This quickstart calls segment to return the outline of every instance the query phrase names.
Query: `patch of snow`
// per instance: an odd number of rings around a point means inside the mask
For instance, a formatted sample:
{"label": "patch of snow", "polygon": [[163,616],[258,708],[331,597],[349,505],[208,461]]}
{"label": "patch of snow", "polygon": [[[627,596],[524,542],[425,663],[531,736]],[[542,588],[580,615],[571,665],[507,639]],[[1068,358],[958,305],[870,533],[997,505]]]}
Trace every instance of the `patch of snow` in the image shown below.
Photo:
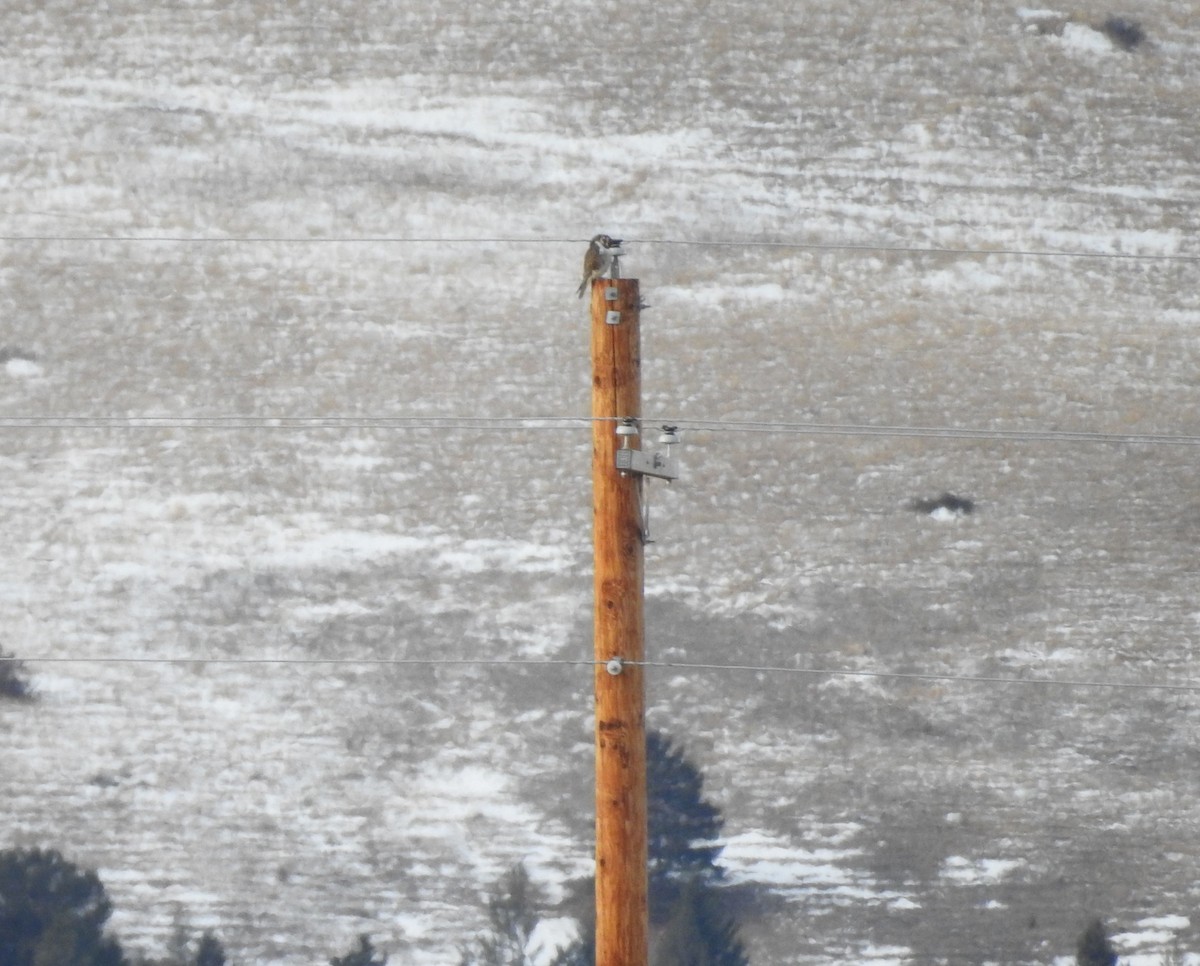
{"label": "patch of snow", "polygon": [[1106,35],[1090,26],[1081,23],[1069,22],[1064,25],[1060,41],[1063,47],[1071,51],[1088,54],[1106,54],[1113,53],[1116,49],[1111,41]]}
{"label": "patch of snow", "polygon": [[1153,928],[1177,931],[1190,927],[1190,918],[1182,915],[1165,915],[1146,918],[1138,921],[1138,925],[1145,928]]}
{"label": "patch of snow", "polygon": [[982,859],[971,860],[961,856],[950,856],[944,860],[941,873],[943,877],[962,884],[989,884],[998,882],[1016,869],[1021,867],[1026,863],[1018,860]]}
{"label": "patch of snow", "polygon": [[14,378],[24,378],[28,379],[41,377],[44,371],[42,366],[32,359],[15,357],[7,360],[4,364],[4,368],[7,375]]}
{"label": "patch of snow", "polygon": [[897,946],[878,946],[871,944],[860,948],[856,953],[855,960],[856,966],[906,966],[913,952],[909,948]]}
{"label": "patch of snow", "polygon": [[545,966],[554,960],[557,953],[580,938],[579,923],[575,919],[566,917],[540,919],[530,936],[526,951],[530,966]]}
{"label": "patch of snow", "polygon": [[[1115,934],[1110,938],[1117,946],[1125,949],[1148,946],[1160,948],[1169,946],[1175,938],[1176,933],[1190,926],[1190,919],[1180,915],[1165,915],[1142,919],[1137,922],[1137,929]],[[1138,956],[1125,956],[1126,961],[1133,963]]]}

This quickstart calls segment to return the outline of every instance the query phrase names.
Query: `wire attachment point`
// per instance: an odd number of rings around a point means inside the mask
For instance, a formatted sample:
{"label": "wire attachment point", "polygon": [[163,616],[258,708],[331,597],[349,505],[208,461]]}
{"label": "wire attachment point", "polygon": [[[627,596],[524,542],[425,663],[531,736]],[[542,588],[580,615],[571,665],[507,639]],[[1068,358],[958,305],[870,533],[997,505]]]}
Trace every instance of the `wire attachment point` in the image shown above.
{"label": "wire attachment point", "polygon": [[666,448],[651,452],[628,448],[629,439],[638,432],[632,420],[624,420],[616,427],[616,433],[621,439],[621,448],[616,451],[616,467],[623,475],[634,474],[641,476],[650,476],[671,481],[679,478],[672,448],[679,442],[676,426],[665,426],[657,441]]}

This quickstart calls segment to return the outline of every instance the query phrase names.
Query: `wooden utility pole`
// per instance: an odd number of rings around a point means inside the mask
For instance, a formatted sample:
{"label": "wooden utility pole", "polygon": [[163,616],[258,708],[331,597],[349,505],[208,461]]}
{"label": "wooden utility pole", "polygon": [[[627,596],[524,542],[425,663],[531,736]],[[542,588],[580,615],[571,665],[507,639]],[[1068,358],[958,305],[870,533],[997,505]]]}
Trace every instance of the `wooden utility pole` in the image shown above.
{"label": "wooden utility pole", "polygon": [[[618,419],[639,419],[641,402],[640,369],[639,291],[637,279],[600,279],[591,284],[591,330],[593,443],[595,724],[596,750],[596,966],[645,966],[648,957],[646,764],[644,708],[643,534],[639,476],[616,469],[616,453],[623,439],[636,446],[637,437],[617,436]],[[614,301],[605,300],[611,290],[617,295]]]}

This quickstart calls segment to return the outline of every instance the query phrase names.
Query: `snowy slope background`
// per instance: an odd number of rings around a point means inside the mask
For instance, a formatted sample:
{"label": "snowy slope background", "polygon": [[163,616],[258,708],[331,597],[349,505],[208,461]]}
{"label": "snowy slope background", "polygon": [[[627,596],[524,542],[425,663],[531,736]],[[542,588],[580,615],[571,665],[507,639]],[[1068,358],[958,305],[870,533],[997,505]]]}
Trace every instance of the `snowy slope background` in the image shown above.
{"label": "snowy slope background", "polygon": [[[590,864],[590,672],[590,648],[590,447],[586,425],[485,423],[484,416],[585,416],[588,405],[587,319],[574,294],[584,239],[600,229],[631,239],[624,270],[642,281],[645,408],[650,419],[1015,430],[1033,437],[986,440],[685,429],[680,483],[653,487],[655,542],[647,552],[648,646],[652,660],[792,668],[797,672],[651,670],[650,721],[682,741],[725,815],[730,879],[761,889],[744,933],[756,963],[1067,963],[1087,918],[1104,915],[1128,964],[1200,963],[1196,548],[1200,533],[1195,444],[1036,440],[1041,431],[1200,436],[1198,260],[1200,23],[1194,3],[1147,0],[1135,11],[1148,40],[1131,52],[1059,12],[1005,4],[681,2],[593,11],[555,2],[153,4],[11,0],[0,55],[0,480],[0,648],[27,659],[40,701],[0,707],[2,845],[50,845],[103,876],[125,945],[157,956],[177,926],[215,929],[237,963],[323,963],[366,931],[400,963],[454,963],[495,877],[524,859],[553,904]],[[975,515],[940,523],[906,507],[947,490],[975,499]],[[1139,257],[1075,258],[1013,254],[1045,250]],[[1087,2],[1083,22],[1125,12]]]}

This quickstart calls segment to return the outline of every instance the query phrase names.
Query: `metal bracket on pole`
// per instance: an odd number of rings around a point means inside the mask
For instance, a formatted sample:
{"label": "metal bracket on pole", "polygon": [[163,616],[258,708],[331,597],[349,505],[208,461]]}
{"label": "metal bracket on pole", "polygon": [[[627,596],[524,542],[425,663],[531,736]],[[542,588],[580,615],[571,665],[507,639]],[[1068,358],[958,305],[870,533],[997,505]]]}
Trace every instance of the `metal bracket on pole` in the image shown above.
{"label": "metal bracket on pole", "polygon": [[671,481],[679,478],[672,448],[680,442],[674,426],[665,426],[657,441],[665,446],[665,450],[647,451],[629,448],[628,444],[632,437],[639,435],[634,419],[625,419],[616,427],[616,433],[621,439],[621,448],[615,452],[616,467],[623,475],[634,474],[641,476],[649,476]]}
{"label": "metal bracket on pole", "polygon": [[[612,257],[608,273],[609,279],[620,279],[619,256],[625,253],[620,247],[608,250]],[[615,285],[608,285],[604,291],[604,302],[617,302],[620,296],[620,289]],[[605,324],[610,325],[619,325],[621,321],[621,312],[608,309],[605,316]]]}
{"label": "metal bracket on pole", "polygon": [[[608,309],[605,314],[605,324],[614,326],[621,324],[621,312],[617,310]],[[604,300],[609,303],[618,301],[619,297],[619,289],[615,286],[607,286],[604,291]]]}

